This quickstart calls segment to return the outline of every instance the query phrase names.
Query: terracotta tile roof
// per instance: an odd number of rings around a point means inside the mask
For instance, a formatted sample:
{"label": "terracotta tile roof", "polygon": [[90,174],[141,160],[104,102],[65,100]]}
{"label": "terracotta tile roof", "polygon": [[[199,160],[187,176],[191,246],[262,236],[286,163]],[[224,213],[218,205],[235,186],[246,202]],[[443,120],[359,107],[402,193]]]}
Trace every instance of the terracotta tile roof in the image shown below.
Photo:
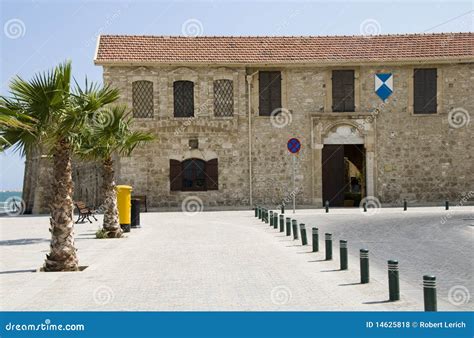
{"label": "terracotta tile roof", "polygon": [[96,64],[117,63],[135,63],[139,64],[154,63],[188,63],[197,64],[201,63],[234,64],[267,64],[343,62],[352,61],[368,62],[379,61],[412,61],[438,59],[466,59],[474,60],[474,33],[444,33],[436,34],[379,35],[375,36],[322,36],[300,37],[182,37],[150,36],[100,35],[95,61]]}

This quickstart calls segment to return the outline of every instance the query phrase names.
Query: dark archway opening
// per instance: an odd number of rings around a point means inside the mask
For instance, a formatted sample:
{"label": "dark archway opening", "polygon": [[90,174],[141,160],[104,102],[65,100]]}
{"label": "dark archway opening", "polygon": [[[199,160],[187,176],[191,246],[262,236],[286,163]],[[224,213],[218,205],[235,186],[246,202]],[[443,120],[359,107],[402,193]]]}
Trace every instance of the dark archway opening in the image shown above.
{"label": "dark archway opening", "polygon": [[348,207],[359,206],[361,199],[366,195],[365,178],[365,149],[363,144],[351,144],[347,145],[339,144],[325,144],[322,150],[322,176],[323,198],[323,205],[327,200],[331,206]]}

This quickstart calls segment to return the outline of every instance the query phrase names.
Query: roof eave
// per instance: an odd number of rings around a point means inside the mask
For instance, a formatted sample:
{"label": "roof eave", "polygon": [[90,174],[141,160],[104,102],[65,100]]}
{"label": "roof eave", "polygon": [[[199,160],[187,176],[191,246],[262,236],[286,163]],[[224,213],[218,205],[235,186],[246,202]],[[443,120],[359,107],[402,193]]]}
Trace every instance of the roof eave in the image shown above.
{"label": "roof eave", "polygon": [[384,65],[405,65],[428,64],[470,63],[474,63],[474,56],[469,56],[434,58],[421,58],[385,60],[362,60],[358,59],[338,60],[329,60],[285,62],[167,62],[151,61],[97,60],[97,50],[94,60],[94,64],[101,66],[174,66],[215,67],[222,66],[245,67],[274,67],[311,66],[315,67],[342,66]]}
{"label": "roof eave", "polygon": [[101,35],[98,35],[96,45],[94,56],[94,60],[93,58],[94,64],[98,65],[97,64],[97,60],[98,54],[100,43]]}

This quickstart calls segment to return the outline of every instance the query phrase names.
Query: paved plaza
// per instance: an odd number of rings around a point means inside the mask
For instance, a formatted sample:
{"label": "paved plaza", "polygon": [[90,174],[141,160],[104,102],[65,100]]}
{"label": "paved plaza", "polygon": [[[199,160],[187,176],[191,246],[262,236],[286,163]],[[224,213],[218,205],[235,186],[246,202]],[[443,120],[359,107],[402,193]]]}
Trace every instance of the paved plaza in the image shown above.
{"label": "paved plaza", "polygon": [[[377,214],[362,214],[359,209],[333,209],[327,214],[322,210],[297,210],[295,215],[288,209],[285,215],[307,225],[309,245],[305,246],[256,219],[252,211],[228,211],[202,212],[192,215],[180,212],[141,213],[142,228],[133,230],[123,239],[95,239],[95,232],[101,223],[76,225],[76,241],[80,264],[89,267],[81,272],[48,273],[32,271],[40,267],[49,248],[48,216],[0,218],[0,300],[1,310],[207,310],[261,310],[396,311],[423,311],[422,274],[432,274],[438,277],[438,310],[473,310],[473,253],[474,207],[455,207],[446,212],[443,208],[410,208],[405,213],[400,209],[381,209]],[[388,303],[388,293],[386,263],[388,259],[399,259],[401,301]],[[358,253],[360,248],[370,249],[370,284],[360,284]],[[347,239],[349,247],[349,271],[339,271],[339,239]],[[324,261],[324,232],[332,232],[334,240],[334,261]],[[311,253],[311,226],[320,227],[320,253]]]}

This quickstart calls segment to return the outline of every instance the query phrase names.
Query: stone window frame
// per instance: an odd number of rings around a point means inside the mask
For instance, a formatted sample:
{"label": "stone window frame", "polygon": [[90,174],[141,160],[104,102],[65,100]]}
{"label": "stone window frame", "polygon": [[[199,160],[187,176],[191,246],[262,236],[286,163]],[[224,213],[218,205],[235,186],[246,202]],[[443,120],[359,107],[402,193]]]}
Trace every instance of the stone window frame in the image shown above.
{"label": "stone window frame", "polygon": [[173,82],[173,116],[176,118],[191,118],[195,117],[195,106],[194,93],[195,83],[191,81],[187,80],[178,80]]}
{"label": "stone window frame", "polygon": [[[212,98],[213,96],[213,116],[216,117],[222,118],[223,117],[233,117],[235,109],[234,98],[234,81],[231,79],[214,79],[212,84],[211,91],[213,91]],[[215,86],[216,88],[216,83],[221,83],[226,84],[230,83],[231,89],[232,90],[231,95],[231,107],[230,111],[225,111],[224,110],[223,115],[217,115],[216,110],[216,102],[218,101],[218,97],[216,97]],[[227,102],[223,103],[222,102],[219,104],[227,104]]]}
{"label": "stone window frame", "polygon": [[261,68],[249,69],[250,74],[257,72],[252,78],[252,84],[251,89],[252,93],[251,106],[253,111],[251,113],[255,118],[260,119],[268,119],[273,117],[271,115],[265,116],[260,115],[259,106],[259,71],[281,71],[281,100],[282,110],[286,110],[292,113],[292,112],[288,107],[288,79],[289,73],[286,68],[278,67],[263,67]]}
{"label": "stone window frame", "polygon": [[[217,71],[215,75],[210,79],[208,87],[209,87],[209,96],[212,101],[212,106],[210,111],[212,112],[212,118],[222,120],[228,119],[232,119],[239,115],[238,111],[239,99],[238,101],[239,93],[239,79],[238,72],[228,68],[221,67]],[[213,85],[215,80],[231,80],[233,83],[233,116],[216,116],[214,110],[214,87]]]}
{"label": "stone window frame", "polygon": [[[179,67],[169,72],[168,77],[168,102],[167,117],[177,120],[189,119],[193,119],[205,115],[205,113],[203,113],[201,108],[200,93],[202,86],[199,82],[199,76],[196,70],[186,67]],[[174,81],[190,81],[194,83],[194,116],[186,117],[174,117]]]}
{"label": "stone window frame", "polygon": [[[154,85],[153,81],[147,80],[137,80],[131,82],[132,90],[131,98],[131,102],[132,114],[133,118],[146,119],[152,119],[154,116],[154,112],[155,108],[154,103]],[[142,82],[151,83],[152,89],[151,93],[152,97],[151,98],[152,107],[151,116],[146,116],[138,117],[140,116],[135,116],[135,110],[134,93],[133,88],[135,83],[139,83]],[[143,114],[140,111],[139,114]]]}
{"label": "stone window frame", "polygon": [[[444,89],[443,86],[443,70],[440,65],[428,64],[421,64],[408,67],[409,72],[408,73],[408,111],[411,116],[418,117],[430,117],[441,115],[443,100],[442,101]],[[414,69],[422,69],[424,68],[437,68],[437,110],[435,113],[423,114],[414,112]]]}
{"label": "stone window frame", "polygon": [[[159,110],[159,104],[160,104],[158,92],[159,82],[158,74],[154,70],[144,67],[141,67],[134,69],[127,74],[127,87],[126,94],[127,100],[130,104],[129,105],[130,109],[133,109],[133,98],[132,83],[138,81],[149,81],[153,83],[153,117],[133,117],[134,120],[145,121],[155,120],[158,118]],[[131,115],[133,116],[133,111]]]}
{"label": "stone window frame", "polygon": [[[324,112],[329,113],[336,113],[341,114],[348,113],[354,113],[361,112],[361,93],[360,66],[342,66],[338,67],[334,66],[335,67],[329,67],[325,69],[325,99]],[[333,70],[354,70],[354,112],[333,112],[332,107],[333,103],[332,96],[332,74]]]}

